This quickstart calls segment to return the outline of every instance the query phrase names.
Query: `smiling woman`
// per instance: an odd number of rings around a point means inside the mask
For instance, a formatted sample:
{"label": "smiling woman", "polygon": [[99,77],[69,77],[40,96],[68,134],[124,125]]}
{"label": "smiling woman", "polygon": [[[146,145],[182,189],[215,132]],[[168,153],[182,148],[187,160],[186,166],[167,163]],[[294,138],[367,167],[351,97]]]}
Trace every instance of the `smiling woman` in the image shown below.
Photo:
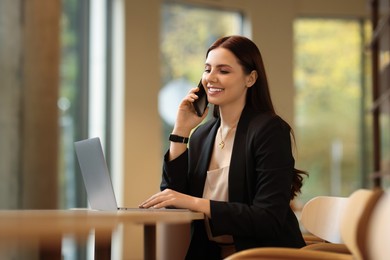
{"label": "smiling woman", "polygon": [[176,120],[172,133],[176,138],[170,138],[170,147],[164,157],[161,191],[139,204],[143,208],[156,208],[171,207],[188,209],[205,214],[206,219],[194,222],[190,245],[186,259],[220,259],[238,251],[255,247],[301,247],[305,245],[297,220],[290,206],[290,202],[300,191],[305,172],[295,169],[291,146],[291,127],[276,114],[270,96],[265,70],[260,52],[257,47],[250,39],[240,36],[227,36],[219,39],[212,44],[207,52],[204,72],[202,76],[202,86],[206,91],[209,102],[214,104],[214,117],[201,125],[208,113],[208,108],[200,118],[196,113],[193,104],[198,98],[199,87],[192,88],[179,105]]}

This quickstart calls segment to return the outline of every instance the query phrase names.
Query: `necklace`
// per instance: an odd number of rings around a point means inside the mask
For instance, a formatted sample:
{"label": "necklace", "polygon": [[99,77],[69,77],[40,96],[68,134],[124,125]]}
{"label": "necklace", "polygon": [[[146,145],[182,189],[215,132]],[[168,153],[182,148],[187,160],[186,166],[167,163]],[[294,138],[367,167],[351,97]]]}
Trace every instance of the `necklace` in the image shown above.
{"label": "necklace", "polygon": [[[222,149],[225,147],[225,142],[223,136],[222,129],[223,131],[222,125],[220,128],[220,134],[221,140],[218,145],[219,148]],[[235,127],[236,126],[232,127],[229,129],[228,130],[225,136],[225,141],[226,139],[231,131],[231,130],[235,128]]]}

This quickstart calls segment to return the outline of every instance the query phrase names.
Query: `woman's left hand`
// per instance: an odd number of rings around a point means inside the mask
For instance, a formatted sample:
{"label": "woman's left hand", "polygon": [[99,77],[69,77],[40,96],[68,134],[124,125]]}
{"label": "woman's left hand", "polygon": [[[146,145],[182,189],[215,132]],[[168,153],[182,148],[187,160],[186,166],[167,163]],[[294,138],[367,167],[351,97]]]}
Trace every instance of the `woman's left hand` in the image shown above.
{"label": "woman's left hand", "polygon": [[209,216],[210,214],[210,205],[209,200],[204,199],[191,196],[169,189],[165,189],[165,190],[154,195],[142,203],[139,207],[142,208],[153,208],[157,209],[167,207],[171,207],[187,209],[194,211],[202,212]]}

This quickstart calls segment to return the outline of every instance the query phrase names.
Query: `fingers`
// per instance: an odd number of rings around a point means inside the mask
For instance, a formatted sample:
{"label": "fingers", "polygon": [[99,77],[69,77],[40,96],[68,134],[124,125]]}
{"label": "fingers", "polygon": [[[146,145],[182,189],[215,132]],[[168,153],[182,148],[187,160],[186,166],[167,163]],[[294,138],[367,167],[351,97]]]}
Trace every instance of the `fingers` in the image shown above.
{"label": "fingers", "polygon": [[199,98],[197,94],[195,93],[199,91],[199,89],[197,86],[196,88],[192,88],[189,92],[185,98],[188,101],[193,102],[197,99]]}
{"label": "fingers", "polygon": [[144,202],[139,205],[140,208],[162,208],[168,206],[169,206],[170,200],[172,200],[172,195],[170,190],[168,189],[167,189],[152,196]]}
{"label": "fingers", "polygon": [[152,207],[157,204],[156,200],[158,199],[158,194],[155,194],[144,202],[139,205],[140,208],[148,208]]}

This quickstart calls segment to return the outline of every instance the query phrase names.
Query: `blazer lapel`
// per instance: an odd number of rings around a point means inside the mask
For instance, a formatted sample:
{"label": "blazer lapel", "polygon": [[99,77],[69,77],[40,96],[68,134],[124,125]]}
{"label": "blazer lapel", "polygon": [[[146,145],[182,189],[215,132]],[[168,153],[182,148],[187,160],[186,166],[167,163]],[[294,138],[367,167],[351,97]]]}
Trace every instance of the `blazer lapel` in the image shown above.
{"label": "blazer lapel", "polygon": [[193,194],[198,197],[202,197],[208,168],[210,162],[212,151],[214,144],[215,138],[218,128],[220,124],[220,119],[219,119],[217,120],[216,120],[210,131],[205,137],[204,145],[201,151],[200,150],[200,155],[198,163],[196,167],[195,168],[195,174],[200,176],[198,177],[200,178],[193,178],[195,182],[193,188],[194,186]]}
{"label": "blazer lapel", "polygon": [[248,108],[244,108],[244,110],[237,126],[236,134],[235,136],[232,154],[229,171],[229,202],[241,202],[246,201],[247,194],[244,192],[246,188],[246,166],[247,150],[246,148],[247,142],[248,126],[250,121],[251,113]]}

